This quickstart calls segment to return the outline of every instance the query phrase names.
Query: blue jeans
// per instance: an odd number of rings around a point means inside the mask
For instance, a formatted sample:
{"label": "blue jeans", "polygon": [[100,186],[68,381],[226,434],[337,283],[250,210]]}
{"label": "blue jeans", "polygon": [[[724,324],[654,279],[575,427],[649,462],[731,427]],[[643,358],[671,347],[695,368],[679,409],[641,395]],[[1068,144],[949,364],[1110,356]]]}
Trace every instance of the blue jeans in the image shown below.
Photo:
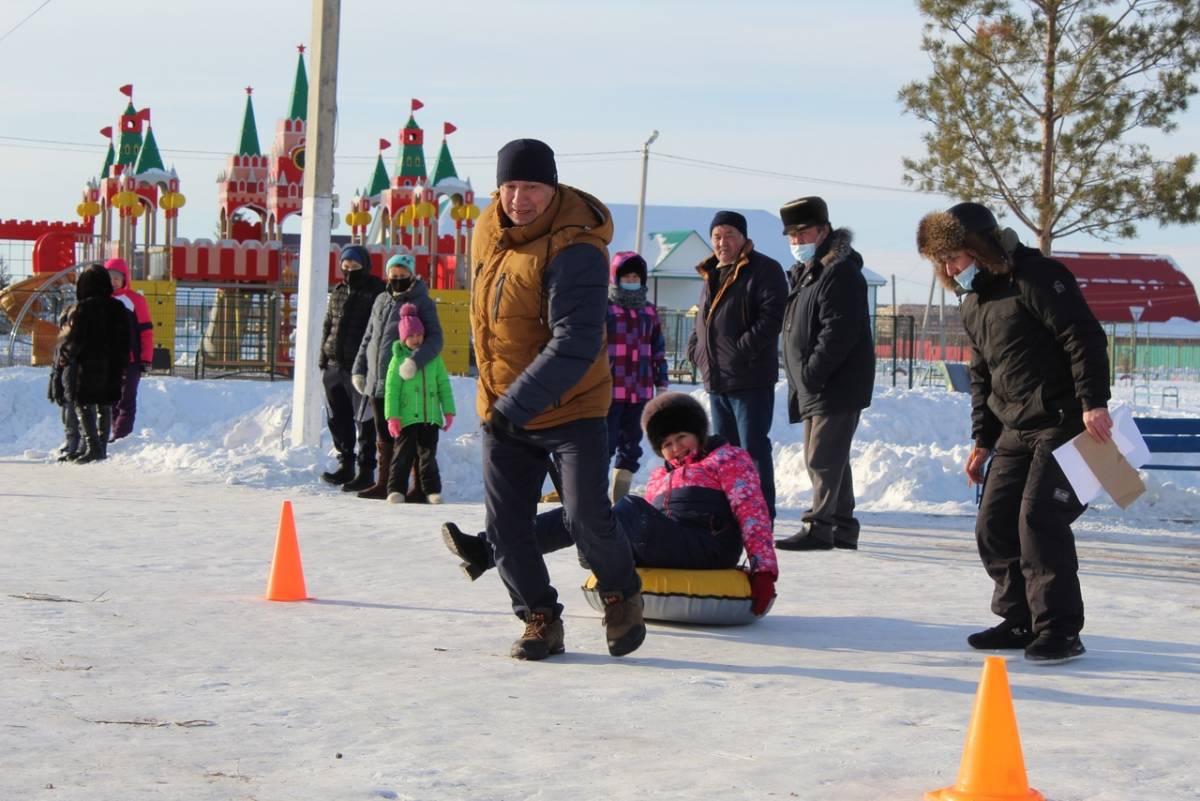
{"label": "blue jeans", "polygon": [[746,450],[757,468],[763,493],[772,522],[776,515],[772,444],[769,434],[773,418],[775,393],[773,387],[742,390],[723,394],[709,393],[713,433]]}
{"label": "blue jeans", "polygon": [[607,418],[608,440],[608,454],[610,462],[615,452],[616,459],[612,466],[616,469],[625,469],[637,473],[643,450],[641,446],[643,431],[641,427],[641,416],[646,404],[645,402],[630,403],[613,401]]}

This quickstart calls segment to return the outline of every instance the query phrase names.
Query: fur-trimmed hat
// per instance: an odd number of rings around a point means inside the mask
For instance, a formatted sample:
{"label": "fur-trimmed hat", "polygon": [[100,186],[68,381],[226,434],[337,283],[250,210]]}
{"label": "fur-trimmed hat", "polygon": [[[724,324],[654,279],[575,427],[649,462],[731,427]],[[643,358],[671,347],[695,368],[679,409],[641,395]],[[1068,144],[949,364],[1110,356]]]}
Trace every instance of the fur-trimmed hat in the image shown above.
{"label": "fur-trimmed hat", "polygon": [[829,225],[829,218],[827,204],[823,199],[817,196],[808,196],[799,198],[788,202],[780,209],[780,216],[784,227],[783,234],[787,235],[793,232],[798,232],[806,228],[818,225]]}
{"label": "fur-trimmed hat", "polygon": [[418,314],[418,310],[416,305],[411,303],[406,303],[401,307],[398,328],[399,339],[403,342],[411,336],[415,334],[425,334],[425,328]]}
{"label": "fur-trimmed hat", "polygon": [[632,251],[621,251],[612,256],[610,277],[613,284],[618,283],[620,276],[630,273],[636,273],[644,287],[647,282],[647,264],[643,257]]}
{"label": "fur-trimmed hat", "polygon": [[970,251],[980,267],[994,274],[1009,272],[1010,258],[1002,240],[1001,231],[995,217],[989,209],[979,203],[965,202],[956,205],[945,211],[931,213],[922,218],[917,229],[917,247],[920,254],[932,262],[937,279],[947,288],[955,289],[954,281],[946,272],[944,260],[948,254],[961,250]]}
{"label": "fur-trimmed hat", "polygon": [[683,432],[696,435],[702,447],[708,438],[708,417],[702,405],[689,395],[681,392],[668,392],[657,396],[647,403],[642,414],[642,426],[655,453],[661,456],[661,446],[664,439],[670,435]]}

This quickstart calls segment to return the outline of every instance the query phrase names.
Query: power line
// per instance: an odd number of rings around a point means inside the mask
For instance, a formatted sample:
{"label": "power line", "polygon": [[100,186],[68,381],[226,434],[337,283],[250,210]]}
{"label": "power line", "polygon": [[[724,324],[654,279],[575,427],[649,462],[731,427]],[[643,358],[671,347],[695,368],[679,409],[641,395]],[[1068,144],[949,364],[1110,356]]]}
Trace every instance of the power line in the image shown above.
{"label": "power line", "polygon": [[23,25],[31,18],[52,1],[50,0],[46,0],[44,2],[28,15],[14,26],[2,35],[0,35],[0,42],[1,42]]}
{"label": "power line", "polygon": [[803,181],[815,183],[908,194],[942,194],[916,189],[878,185],[800,175],[747,167],[669,154],[651,150],[651,157],[666,159],[698,167],[743,174]]}

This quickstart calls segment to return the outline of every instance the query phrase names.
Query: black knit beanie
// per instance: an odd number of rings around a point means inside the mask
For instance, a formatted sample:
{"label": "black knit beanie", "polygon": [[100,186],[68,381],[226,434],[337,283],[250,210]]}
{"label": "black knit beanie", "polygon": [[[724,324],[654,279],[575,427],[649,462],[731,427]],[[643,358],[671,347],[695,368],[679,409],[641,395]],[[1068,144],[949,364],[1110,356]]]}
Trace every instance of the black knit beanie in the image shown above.
{"label": "black knit beanie", "polygon": [[736,211],[724,210],[716,212],[709,226],[710,235],[714,228],[720,225],[727,225],[733,227],[739,231],[743,237],[747,237],[747,222],[744,216]]}
{"label": "black knit beanie", "polygon": [[556,165],[553,151],[547,144],[535,139],[516,139],[501,147],[497,157],[497,187],[509,181],[522,181],[543,183],[552,186],[557,186],[558,180]]}
{"label": "black knit beanie", "polygon": [[708,431],[708,417],[702,405],[689,395],[681,392],[667,392],[652,399],[645,406],[642,417],[642,426],[655,453],[661,456],[661,446],[664,439],[670,435],[683,432],[695,435],[703,447],[707,439]]}

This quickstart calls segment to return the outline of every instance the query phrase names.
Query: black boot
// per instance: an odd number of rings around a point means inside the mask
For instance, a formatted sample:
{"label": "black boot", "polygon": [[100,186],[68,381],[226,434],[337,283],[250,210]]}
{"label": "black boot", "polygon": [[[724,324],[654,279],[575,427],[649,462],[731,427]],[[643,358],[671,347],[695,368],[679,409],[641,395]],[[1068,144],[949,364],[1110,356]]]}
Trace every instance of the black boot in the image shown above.
{"label": "black boot", "polygon": [[85,406],[77,406],[77,414],[84,434],[85,448],[82,454],[74,462],[78,464],[84,464],[105,459],[104,451],[99,433],[97,408],[93,405]]}
{"label": "black boot", "polygon": [[490,545],[483,537],[464,534],[452,521],[442,525],[442,535],[444,543],[451,553],[463,560],[459,567],[469,580],[474,581],[493,565]]}
{"label": "black boot", "polygon": [[368,499],[387,499],[387,488],[390,471],[390,465],[393,453],[393,442],[389,439],[377,441],[376,447],[378,462],[378,475],[375,484],[357,493],[357,497]]}
{"label": "black boot", "polygon": [[355,474],[355,469],[353,459],[353,454],[348,457],[339,457],[339,468],[335,471],[329,471],[321,473],[321,479],[328,483],[336,485],[341,485],[351,480]]}
{"label": "black boot", "polygon": [[778,550],[806,551],[819,550],[832,550],[835,546],[832,532],[827,531],[823,532],[814,531],[809,524],[804,524],[799,532],[789,537],[775,540],[774,546]]}
{"label": "black boot", "polygon": [[358,465],[358,470],[355,476],[341,487],[343,492],[357,492],[368,489],[374,484],[374,465],[372,465],[361,462]]}

